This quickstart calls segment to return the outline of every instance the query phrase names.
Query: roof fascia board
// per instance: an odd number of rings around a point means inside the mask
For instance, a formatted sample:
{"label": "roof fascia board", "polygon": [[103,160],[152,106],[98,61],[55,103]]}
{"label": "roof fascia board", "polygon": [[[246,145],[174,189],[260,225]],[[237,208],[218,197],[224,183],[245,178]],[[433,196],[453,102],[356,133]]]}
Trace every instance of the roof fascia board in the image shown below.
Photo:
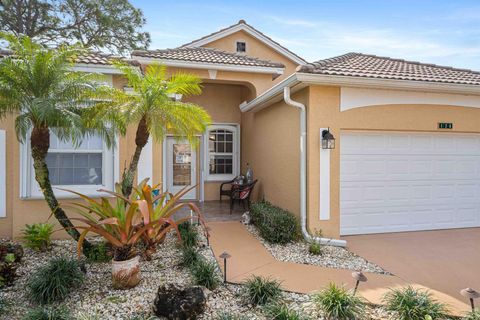
{"label": "roof fascia board", "polygon": [[376,79],[360,77],[344,76],[337,76],[317,74],[301,73],[297,73],[297,77],[299,81],[309,84],[328,85],[370,88],[377,88],[403,90],[430,92],[436,92],[460,94],[480,95],[480,86],[474,85],[459,84],[406,80],[384,79]]}
{"label": "roof fascia board", "polygon": [[136,60],[142,64],[161,63],[167,66],[172,67],[185,68],[202,69],[213,70],[230,71],[239,72],[262,73],[280,75],[284,73],[284,68],[271,67],[251,66],[245,66],[224,64],[204,63],[188,61],[180,60],[168,60],[155,58],[151,58],[136,56],[131,56]]}
{"label": "roof fascia board", "polygon": [[113,74],[124,74],[119,70],[113,66],[109,65],[101,65],[87,64],[81,63],[83,64],[75,64],[72,68],[73,71],[91,73]]}
{"label": "roof fascia board", "polygon": [[185,47],[189,48],[202,46],[222,38],[239,31],[244,31],[246,32],[255,38],[261,41],[291,60],[300,65],[307,63],[304,60],[296,56],[278,44],[274,42],[268,38],[251,27],[243,24],[238,24],[236,25],[217,33],[205,38],[198,40],[187,45]]}

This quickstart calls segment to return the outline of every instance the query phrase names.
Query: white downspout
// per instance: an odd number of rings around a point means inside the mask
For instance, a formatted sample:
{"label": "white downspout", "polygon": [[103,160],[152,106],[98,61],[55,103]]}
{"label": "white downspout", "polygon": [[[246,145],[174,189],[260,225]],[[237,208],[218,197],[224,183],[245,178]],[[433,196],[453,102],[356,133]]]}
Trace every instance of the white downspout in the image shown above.
{"label": "white downspout", "polygon": [[307,188],[307,182],[306,167],[307,163],[306,154],[306,117],[305,106],[301,103],[292,100],[290,96],[290,87],[286,86],[284,89],[284,100],[286,104],[294,107],[300,110],[300,203],[300,215],[301,229],[304,239],[308,241],[315,241],[321,244],[345,247],[347,242],[344,240],[316,237],[310,235],[307,229],[307,212],[306,208],[307,202],[306,196]]}

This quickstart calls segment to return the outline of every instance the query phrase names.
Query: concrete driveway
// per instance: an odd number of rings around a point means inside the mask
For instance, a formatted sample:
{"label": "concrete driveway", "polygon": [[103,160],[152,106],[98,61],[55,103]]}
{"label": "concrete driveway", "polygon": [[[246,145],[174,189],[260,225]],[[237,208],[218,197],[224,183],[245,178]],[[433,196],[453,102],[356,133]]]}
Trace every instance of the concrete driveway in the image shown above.
{"label": "concrete driveway", "polygon": [[407,282],[417,283],[444,293],[452,297],[467,302],[459,293],[462,288],[470,287],[480,291],[480,228],[470,228],[468,229],[460,229],[414,232],[350,236],[342,237],[348,241],[348,249],[372,262],[377,264]]}

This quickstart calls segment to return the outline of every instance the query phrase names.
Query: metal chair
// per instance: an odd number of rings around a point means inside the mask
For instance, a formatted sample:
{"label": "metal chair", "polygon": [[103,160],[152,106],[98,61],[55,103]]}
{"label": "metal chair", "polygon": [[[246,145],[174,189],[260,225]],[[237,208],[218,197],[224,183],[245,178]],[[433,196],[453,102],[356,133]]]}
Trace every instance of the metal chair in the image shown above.
{"label": "metal chair", "polygon": [[254,187],[258,180],[254,180],[253,182],[243,185],[232,185],[232,187],[230,197],[230,214],[232,214],[232,212],[234,205],[235,200],[237,200],[242,203],[244,209],[250,208],[250,200]]}

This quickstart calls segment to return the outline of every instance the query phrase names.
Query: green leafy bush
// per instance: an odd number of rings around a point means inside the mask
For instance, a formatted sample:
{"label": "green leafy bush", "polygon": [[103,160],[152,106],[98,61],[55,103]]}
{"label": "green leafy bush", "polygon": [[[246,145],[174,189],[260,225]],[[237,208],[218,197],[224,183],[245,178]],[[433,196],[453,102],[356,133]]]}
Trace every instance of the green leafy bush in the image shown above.
{"label": "green leafy bush", "polygon": [[191,268],[191,273],[194,280],[195,284],[204,286],[209,289],[212,290],[216,288],[220,282],[219,276],[217,272],[217,266],[215,262],[210,262],[203,258],[196,262]]}
{"label": "green leafy bush", "polygon": [[88,251],[88,255],[85,251],[87,259],[90,262],[108,262],[112,260],[113,256],[112,252],[111,247],[109,247],[105,241],[101,241],[101,242],[94,244],[92,248]]}
{"label": "green leafy bush", "polygon": [[11,304],[6,298],[2,297],[0,297],[0,315],[6,315],[9,310],[10,310]]}
{"label": "green leafy bush", "polygon": [[202,258],[195,247],[182,247],[181,263],[185,266],[190,268],[196,265],[201,259]]}
{"label": "green leafy bush", "polygon": [[429,316],[433,319],[441,319],[445,317],[448,311],[445,305],[434,300],[430,292],[423,290],[416,289],[410,286],[404,288],[391,290],[384,296],[384,300],[387,310],[396,312],[399,320],[423,320]]}
{"label": "green leafy bush", "polygon": [[309,245],[309,253],[313,254],[314,255],[321,255],[322,253],[322,248],[321,244],[315,241],[311,241]]}
{"label": "green leafy bush", "polygon": [[58,307],[54,307],[38,308],[28,311],[26,315],[21,320],[73,320],[73,318],[68,310],[63,306]]}
{"label": "green leafy bush", "polygon": [[314,295],[314,301],[317,307],[324,312],[329,319],[348,320],[361,319],[364,313],[365,303],[362,298],[359,297],[348,291],[345,287],[330,283],[327,288]]}
{"label": "green leafy bush", "polygon": [[268,317],[268,319],[277,320],[306,320],[308,319],[299,312],[291,309],[284,303],[274,303],[272,304],[268,304],[265,308],[265,312]]}
{"label": "green leafy bush", "polygon": [[16,258],[14,253],[8,253],[4,255],[3,255],[1,259],[0,260],[0,288],[5,286],[9,286],[12,285],[16,277],[16,271],[18,267],[18,263],[16,263]]}
{"label": "green leafy bush", "polygon": [[51,236],[53,232],[54,225],[49,223],[35,223],[30,225],[26,224],[24,229],[22,231],[22,239],[27,247],[38,251],[42,251],[42,252],[46,251],[50,248],[51,242]]}
{"label": "green leafy bush", "polygon": [[77,261],[72,259],[68,259],[63,257],[58,257],[50,260],[47,264],[36,271],[29,279],[27,285],[31,300],[40,304],[46,304],[58,301],[62,301],[68,294],[72,290],[80,285],[84,281],[84,276]]}
{"label": "green leafy bush", "polygon": [[215,320],[248,320],[248,318],[243,316],[230,313],[226,312],[222,312],[222,313],[216,315]]}
{"label": "green leafy bush", "polygon": [[178,225],[182,242],[181,242],[183,247],[192,247],[197,246],[199,237],[197,229],[188,221],[187,221]]}
{"label": "green leafy bush", "polygon": [[282,294],[281,285],[279,281],[272,279],[266,278],[259,276],[253,276],[247,280],[244,287],[244,293],[245,297],[250,304],[255,305],[264,305],[268,303],[273,303],[278,301]]}
{"label": "green leafy bush", "polygon": [[464,320],[480,320],[480,310],[474,310],[476,311],[472,311],[467,314],[464,318]]}
{"label": "green leafy bush", "polygon": [[291,213],[273,205],[266,201],[252,203],[250,210],[252,221],[259,231],[261,236],[268,242],[273,243],[285,244],[297,240],[299,237],[299,226],[296,217]]}

